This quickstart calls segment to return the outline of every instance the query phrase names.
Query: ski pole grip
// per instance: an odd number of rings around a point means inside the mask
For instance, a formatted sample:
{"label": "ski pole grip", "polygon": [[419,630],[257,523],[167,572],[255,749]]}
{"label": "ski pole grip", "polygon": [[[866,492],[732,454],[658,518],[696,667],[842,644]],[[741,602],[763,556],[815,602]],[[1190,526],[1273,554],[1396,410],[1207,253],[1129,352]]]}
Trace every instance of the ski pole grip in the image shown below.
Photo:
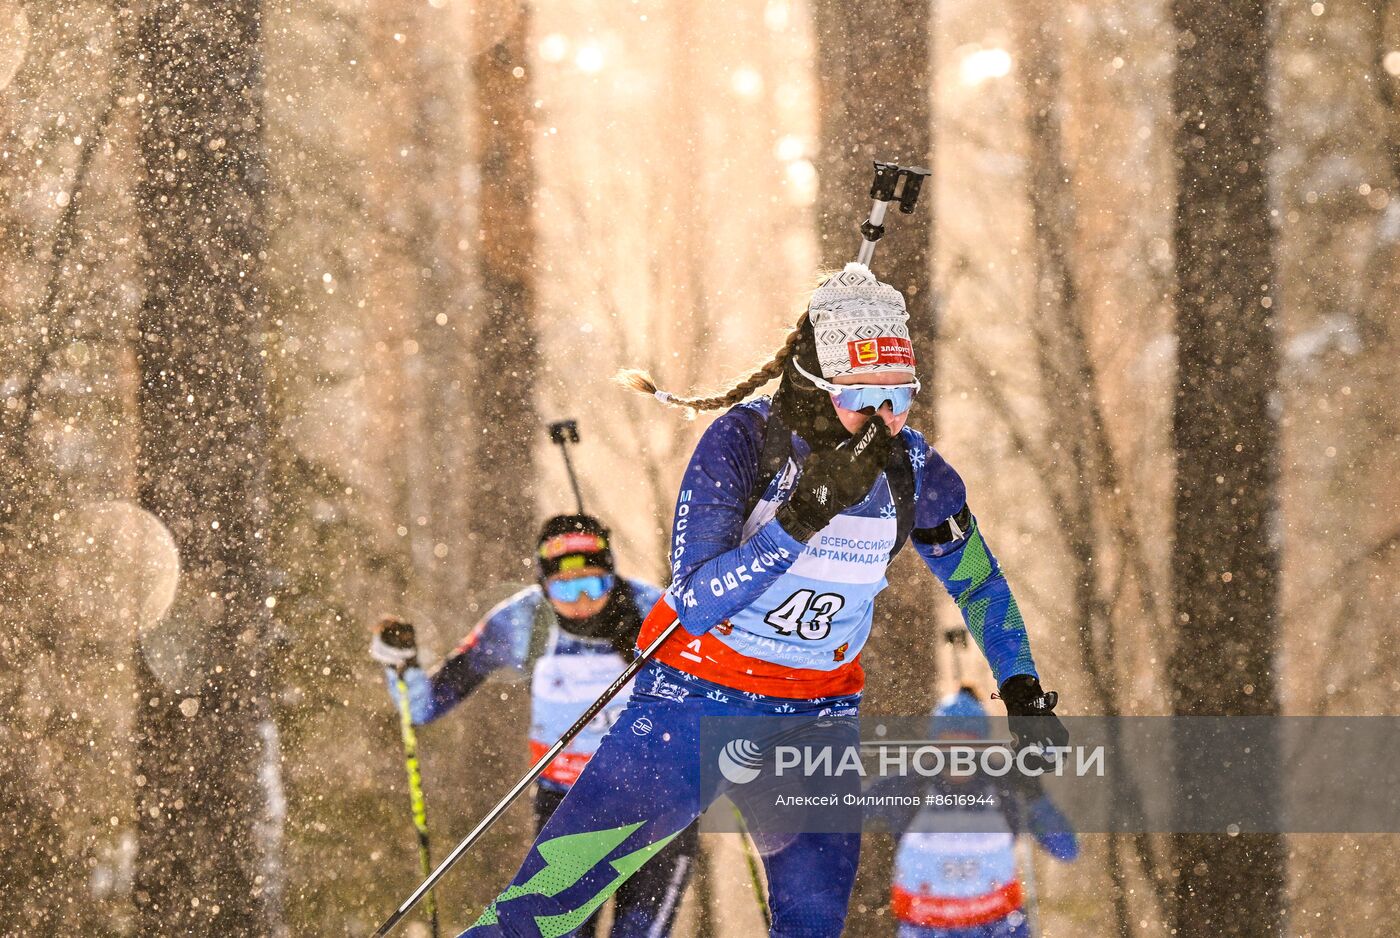
{"label": "ski pole grip", "polygon": [[913,214],[924,180],[930,175],[929,171],[921,167],[906,167],[901,172],[898,196],[900,211],[904,214]]}
{"label": "ski pole grip", "polygon": [[878,161],[874,163],[874,176],[870,191],[873,204],[870,216],[860,227],[862,242],[859,248],[857,262],[868,267],[873,256],[875,245],[885,234],[884,220],[888,205],[892,202],[898,202],[900,213],[913,214],[924,180],[931,174],[924,167],[902,167],[895,163]]}
{"label": "ski pole grip", "polygon": [[877,202],[889,202],[895,198],[896,189],[901,173],[901,169],[896,163],[878,161],[874,162],[874,178],[871,186],[870,197]]}
{"label": "ski pole grip", "polygon": [[576,419],[567,419],[549,423],[549,430],[551,442],[564,447],[567,442],[576,444],[580,442]]}
{"label": "ski pole grip", "polygon": [[572,489],[574,493],[580,515],[585,511],[580,487],[569,456],[568,447],[569,442],[577,445],[580,441],[576,419],[567,419],[550,423],[548,428],[552,442],[560,447],[561,452]]}

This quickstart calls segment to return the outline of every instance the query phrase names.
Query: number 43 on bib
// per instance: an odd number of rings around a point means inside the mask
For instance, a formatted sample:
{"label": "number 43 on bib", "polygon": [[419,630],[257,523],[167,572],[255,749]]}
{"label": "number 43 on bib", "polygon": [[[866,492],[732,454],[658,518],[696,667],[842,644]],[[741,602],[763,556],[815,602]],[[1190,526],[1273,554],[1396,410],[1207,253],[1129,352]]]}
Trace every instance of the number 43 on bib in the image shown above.
{"label": "number 43 on bib", "polygon": [[[818,595],[811,589],[803,589],[795,592],[765,616],[764,622],[784,635],[796,635],[805,640],[821,640],[830,633],[832,621],[844,605],[845,600],[840,594],[828,593]],[[805,618],[809,611],[815,614],[810,620]]]}

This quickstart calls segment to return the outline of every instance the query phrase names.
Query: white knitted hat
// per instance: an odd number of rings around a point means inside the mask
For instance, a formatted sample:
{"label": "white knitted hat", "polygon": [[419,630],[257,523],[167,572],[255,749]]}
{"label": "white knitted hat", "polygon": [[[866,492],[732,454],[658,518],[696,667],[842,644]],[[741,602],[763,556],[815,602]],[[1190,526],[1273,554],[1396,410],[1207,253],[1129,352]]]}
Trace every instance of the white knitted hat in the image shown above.
{"label": "white knitted hat", "polygon": [[808,314],[812,324],[822,376],[828,380],[847,374],[870,374],[897,370],[912,371],[916,364],[907,326],[908,316],[903,297],[895,288],[878,280],[866,266],[853,262],[823,282],[812,295]]}

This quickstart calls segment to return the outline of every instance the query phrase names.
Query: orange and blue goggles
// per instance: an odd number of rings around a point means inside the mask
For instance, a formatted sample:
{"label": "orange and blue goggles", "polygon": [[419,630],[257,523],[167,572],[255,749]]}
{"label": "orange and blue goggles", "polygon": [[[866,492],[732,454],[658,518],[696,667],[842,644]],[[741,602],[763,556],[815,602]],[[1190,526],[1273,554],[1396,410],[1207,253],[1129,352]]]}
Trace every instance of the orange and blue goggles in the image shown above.
{"label": "orange and blue goggles", "polygon": [[569,579],[546,581],[545,588],[550,599],[562,602],[576,602],[585,596],[592,600],[601,599],[611,591],[615,582],[615,577],[611,575],[593,575]]}

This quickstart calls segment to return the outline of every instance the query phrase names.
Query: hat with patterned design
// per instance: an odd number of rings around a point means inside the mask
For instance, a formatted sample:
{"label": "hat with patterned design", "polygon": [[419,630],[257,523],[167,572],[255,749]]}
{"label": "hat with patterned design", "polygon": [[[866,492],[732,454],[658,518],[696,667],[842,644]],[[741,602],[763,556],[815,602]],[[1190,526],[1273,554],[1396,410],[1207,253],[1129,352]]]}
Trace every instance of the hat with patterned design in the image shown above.
{"label": "hat with patterned design", "polygon": [[845,375],[915,370],[915,358],[907,326],[908,316],[903,296],[893,287],[878,280],[866,266],[853,262],[828,278],[813,292],[807,315],[812,324],[818,359],[823,377],[828,380]]}

